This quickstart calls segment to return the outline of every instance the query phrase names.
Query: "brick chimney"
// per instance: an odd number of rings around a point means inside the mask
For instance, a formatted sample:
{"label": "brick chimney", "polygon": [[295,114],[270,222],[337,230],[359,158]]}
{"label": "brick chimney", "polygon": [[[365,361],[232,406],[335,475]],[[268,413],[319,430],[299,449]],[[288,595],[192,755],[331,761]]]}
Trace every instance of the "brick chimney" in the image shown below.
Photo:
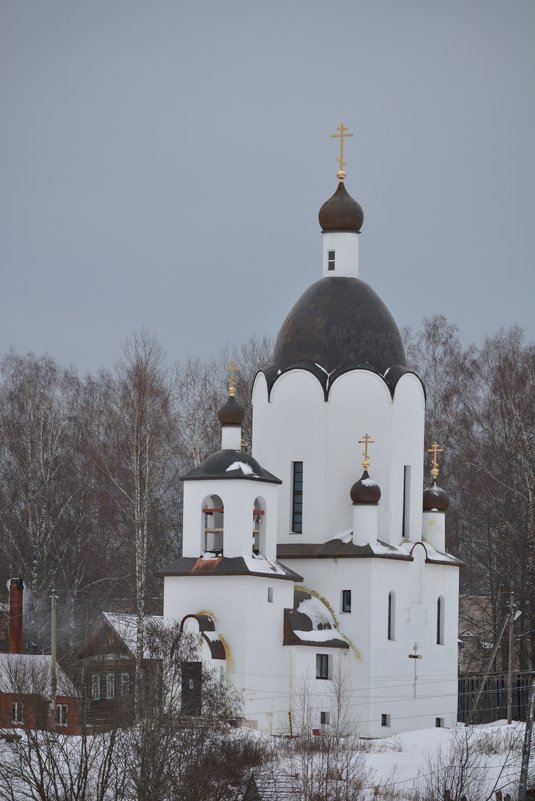
{"label": "brick chimney", "polygon": [[23,609],[23,594],[24,586],[22,578],[11,578],[9,581],[9,617],[8,640],[8,653],[13,654],[22,654]]}

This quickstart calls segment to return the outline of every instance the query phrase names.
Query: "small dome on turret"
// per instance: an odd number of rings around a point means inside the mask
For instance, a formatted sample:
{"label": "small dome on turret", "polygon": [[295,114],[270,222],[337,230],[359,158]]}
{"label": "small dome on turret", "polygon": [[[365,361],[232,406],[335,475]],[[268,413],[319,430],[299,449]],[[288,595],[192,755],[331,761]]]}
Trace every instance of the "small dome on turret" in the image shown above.
{"label": "small dome on turret", "polygon": [[426,488],[423,493],[423,512],[435,511],[444,512],[448,509],[449,501],[447,493],[436,484],[436,479],[434,479],[431,486]]}
{"label": "small dome on turret", "polygon": [[377,505],[381,496],[381,491],[379,485],[369,477],[367,470],[364,471],[361,477],[351,488],[350,495],[353,505],[361,505],[365,504],[372,505],[370,504]]}
{"label": "small dome on turret", "polygon": [[337,189],[333,195],[322,205],[318,215],[321,228],[323,232],[346,232],[359,233],[362,226],[364,217],[362,208],[359,203],[352,198],[345,188],[343,181],[340,181]]}
{"label": "small dome on turret", "polygon": [[230,395],[222,407],[218,410],[218,417],[222,426],[241,426],[243,422],[245,413],[243,408],[239,403],[234,395]]}

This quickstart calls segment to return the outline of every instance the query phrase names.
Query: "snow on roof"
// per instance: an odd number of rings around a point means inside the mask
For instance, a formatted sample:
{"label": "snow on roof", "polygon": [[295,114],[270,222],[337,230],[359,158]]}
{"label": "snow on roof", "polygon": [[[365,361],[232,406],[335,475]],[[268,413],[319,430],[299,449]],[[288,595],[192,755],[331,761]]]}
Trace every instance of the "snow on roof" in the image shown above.
{"label": "snow on roof", "polygon": [[370,478],[368,477],[369,478],[361,479],[359,483],[365,486],[372,487],[378,486],[377,483]]}
{"label": "snow on roof", "polygon": [[436,562],[442,562],[448,564],[460,564],[459,560],[454,555],[437,550],[432,544],[424,540],[419,541],[408,541],[401,544],[395,549],[399,551],[410,555],[415,545],[419,542],[425,547],[427,555],[426,558],[431,561]]}
{"label": "snow on roof", "polygon": [[250,572],[261,573],[272,573],[278,575],[287,575],[287,572],[278,562],[269,560],[263,554],[253,554],[250,556],[244,556],[243,559]]}
{"label": "snow on roof", "polygon": [[[123,614],[103,612],[104,618],[123,642],[134,657],[136,653],[137,631],[137,615],[131,614]],[[147,626],[163,628],[163,616],[147,615],[145,619]],[[145,648],[144,655],[145,659],[152,658],[152,652]]]}
{"label": "snow on roof", "polygon": [[306,615],[311,621],[313,629],[327,629],[332,630],[336,628],[334,618],[326,606],[317,598],[313,596],[299,602],[297,608],[298,612]]}
{"label": "snow on roof", "polygon": [[250,465],[244,462],[237,461],[234,462],[226,468],[226,472],[230,472],[236,470],[240,470],[244,475],[248,475],[257,476]]}
{"label": "snow on roof", "polygon": [[349,529],[337,535],[332,539],[338,539],[345,543],[348,543],[352,541],[353,533],[352,529]]}
{"label": "snow on roof", "polygon": [[[51,656],[38,654],[10,654],[0,653],[0,692],[8,693],[35,694],[47,696],[50,694],[51,668]],[[69,697],[78,697],[78,693],[70,680],[58,664],[56,665],[57,687],[57,694]]]}
{"label": "snow on roof", "polygon": [[315,629],[311,631],[295,630],[292,632],[300,639],[307,642],[316,642],[320,643],[329,642],[335,640],[342,640],[342,639],[336,629],[327,629],[317,630]]}

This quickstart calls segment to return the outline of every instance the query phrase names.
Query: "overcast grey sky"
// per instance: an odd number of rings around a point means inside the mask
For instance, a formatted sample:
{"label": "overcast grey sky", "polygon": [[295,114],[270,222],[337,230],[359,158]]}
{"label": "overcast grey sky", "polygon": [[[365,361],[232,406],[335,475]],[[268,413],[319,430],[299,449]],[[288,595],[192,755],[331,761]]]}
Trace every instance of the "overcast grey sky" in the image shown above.
{"label": "overcast grey sky", "polygon": [[60,1],[0,0],[0,350],[47,352],[84,373],[115,363],[125,339],[142,326],[153,332],[173,359],[216,354],[225,342],[240,343],[251,334],[276,333],[287,312],[304,289],[321,275],[321,239],[316,212],[336,188],[336,144],[328,136],[343,121],[355,135],[346,147],[348,191],[362,204],[366,216],[360,240],[360,274],[387,303],[399,325],[419,325],[423,314],[445,313],[467,342],[516,322],[535,340],[533,255],[535,250],[535,3],[531,0],[242,0],[145,0]]}

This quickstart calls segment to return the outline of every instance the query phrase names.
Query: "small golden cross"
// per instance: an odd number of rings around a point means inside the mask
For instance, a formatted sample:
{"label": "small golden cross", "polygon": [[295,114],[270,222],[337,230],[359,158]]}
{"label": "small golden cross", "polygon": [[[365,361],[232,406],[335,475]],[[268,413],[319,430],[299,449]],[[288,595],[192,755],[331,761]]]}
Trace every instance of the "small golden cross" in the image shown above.
{"label": "small golden cross", "polygon": [[230,397],[235,397],[235,381],[236,373],[239,372],[239,369],[231,359],[227,368],[224,370],[229,373],[229,393]]}
{"label": "small golden cross", "polygon": [[432,447],[427,451],[433,454],[433,466],[431,471],[431,475],[434,480],[436,480],[439,473],[437,457],[437,454],[443,452],[444,448],[435,442],[433,442]]}
{"label": "small golden cross", "polygon": [[362,463],[362,466],[365,471],[367,471],[370,463],[368,456],[368,444],[374,444],[375,441],[371,439],[370,435],[367,433],[363,436],[363,440],[359,440],[359,444],[365,444],[365,450],[363,453],[364,459]]}
{"label": "small golden cross", "polygon": [[340,156],[336,159],[339,164],[339,170],[337,173],[337,177],[342,181],[345,179],[346,175],[344,168],[347,164],[344,160],[344,138],[351,137],[354,135],[350,133],[346,133],[348,130],[343,123],[336,129],[340,133],[332,134],[331,138],[340,138]]}

